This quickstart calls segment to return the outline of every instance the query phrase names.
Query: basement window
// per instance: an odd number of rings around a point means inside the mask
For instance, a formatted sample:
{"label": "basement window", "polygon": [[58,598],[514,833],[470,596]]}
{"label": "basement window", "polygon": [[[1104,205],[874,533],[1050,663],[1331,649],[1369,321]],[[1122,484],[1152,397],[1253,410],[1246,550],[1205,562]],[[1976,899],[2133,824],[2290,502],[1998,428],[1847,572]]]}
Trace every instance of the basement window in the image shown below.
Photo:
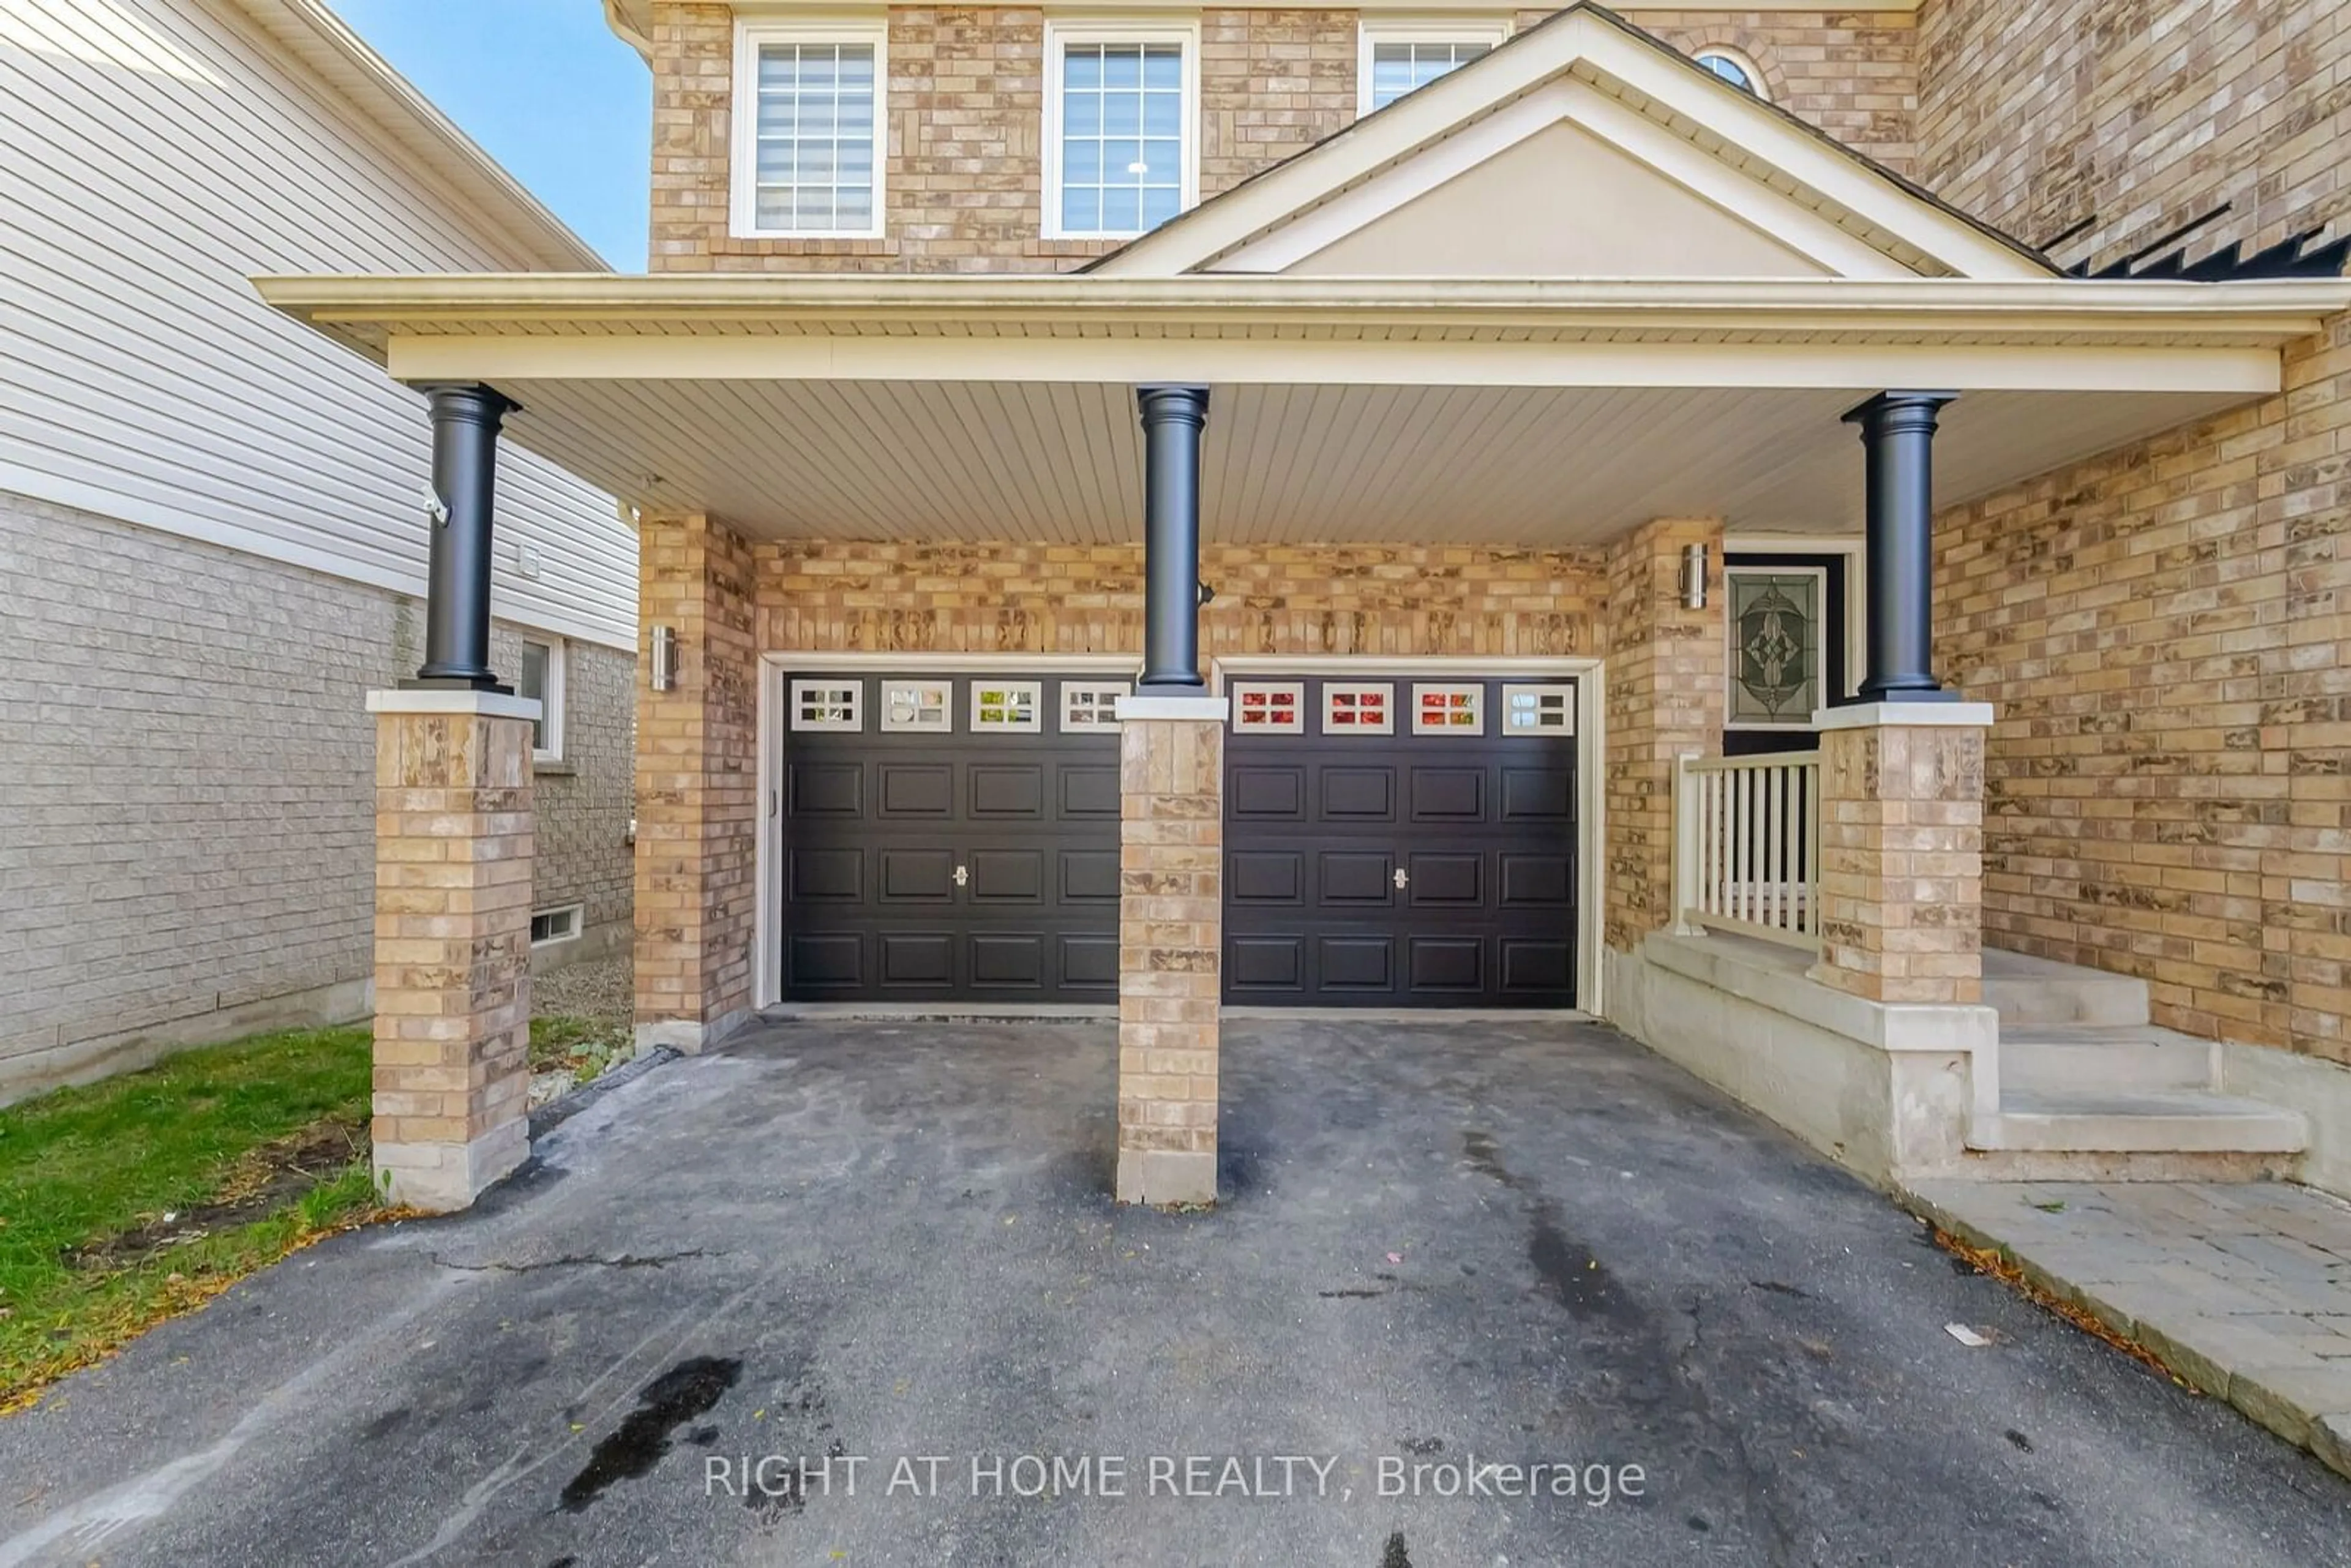
{"label": "basement window", "polygon": [[1361,29],[1358,68],[1358,114],[1367,115],[1489,52],[1504,41],[1510,29],[1506,21],[1451,20],[1421,24],[1367,24]]}
{"label": "basement window", "polygon": [[732,232],[741,237],[879,238],[883,233],[883,170],[886,158],[884,23],[812,26],[747,25],[738,28],[735,68],[731,195]]}
{"label": "basement window", "polygon": [[530,923],[530,942],[533,948],[577,939],[580,934],[582,905],[575,904],[533,913]]}
{"label": "basement window", "polygon": [[1088,25],[1048,24],[1044,137],[1044,234],[1049,238],[1128,238],[1151,231],[1197,201],[1198,26],[1108,22]]}

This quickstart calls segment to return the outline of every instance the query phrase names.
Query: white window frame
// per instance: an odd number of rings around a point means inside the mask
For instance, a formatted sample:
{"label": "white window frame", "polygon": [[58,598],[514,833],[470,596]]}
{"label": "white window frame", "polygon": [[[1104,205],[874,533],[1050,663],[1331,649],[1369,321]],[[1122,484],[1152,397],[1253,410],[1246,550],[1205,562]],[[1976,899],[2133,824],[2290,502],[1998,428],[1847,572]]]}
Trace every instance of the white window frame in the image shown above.
{"label": "white window frame", "polygon": [[1374,57],[1375,47],[1382,44],[1482,45],[1490,50],[1500,46],[1512,35],[1510,17],[1470,16],[1400,21],[1367,17],[1360,24],[1357,77],[1358,118],[1374,113]]}
{"label": "white window frame", "polygon": [[[1035,734],[1043,732],[1043,682],[1036,680],[998,679],[975,676],[969,689],[969,733],[973,735],[1005,734]],[[990,722],[983,717],[986,693],[1003,693],[1008,700],[998,706],[1000,713],[1020,716]],[[1017,699],[1023,693],[1027,698],[1025,705]]]}
{"label": "white window frame", "polygon": [[[1073,679],[1064,681],[1061,686],[1060,733],[1095,733],[1118,730],[1123,727],[1114,716],[1108,718],[1096,717],[1102,697],[1112,698],[1114,712],[1115,701],[1133,695],[1133,682]],[[1078,706],[1081,697],[1086,705],[1082,712]]]}
{"label": "white window frame", "polygon": [[[1306,689],[1303,681],[1271,681],[1251,680],[1234,683],[1228,692],[1230,713],[1228,728],[1235,734],[1304,735],[1308,733]],[[1255,709],[1259,721],[1251,722],[1251,706],[1245,699],[1260,695],[1267,700]],[[1287,706],[1278,704],[1275,699],[1287,696]]]}
{"label": "white window frame", "polygon": [[[1325,737],[1393,736],[1398,689],[1394,682],[1341,682],[1325,680],[1321,689],[1320,733]],[[1332,716],[1338,704],[1333,700],[1341,695],[1359,699],[1374,693],[1380,699],[1380,721],[1376,724],[1333,725]],[[1359,720],[1363,714],[1359,706],[1355,711]]]}
{"label": "white window frame", "polygon": [[[1507,683],[1502,685],[1499,731],[1504,736],[1575,735],[1577,695],[1573,682],[1545,683]],[[1530,695],[1537,699],[1533,710],[1540,717],[1550,712],[1561,716],[1558,725],[1513,726],[1511,719],[1516,696]],[[1546,706],[1543,699],[1557,699],[1557,706]]]}
{"label": "white window frame", "polygon": [[[1693,51],[1691,58],[1702,66],[1708,57],[1719,57],[1736,67],[1748,78],[1751,96],[1763,102],[1771,101],[1763,73],[1750,56],[1734,47],[1719,45],[1705,45]],[[1736,88],[1738,84],[1725,81],[1725,85]]]}
{"label": "white window frame", "polygon": [[[789,688],[787,729],[796,732],[862,733],[863,729],[866,682],[855,676],[843,678],[814,677],[793,679]],[[846,707],[847,717],[819,718],[807,716],[805,709],[812,705],[818,707]],[[833,695],[846,695],[847,702],[831,701]]]}
{"label": "white window frame", "polygon": [[[1482,739],[1488,728],[1488,699],[1484,683],[1477,681],[1455,682],[1416,682],[1411,688],[1411,733],[1416,736],[1447,736]],[[1465,694],[1472,697],[1468,710],[1474,716],[1474,724],[1458,726],[1449,722],[1429,723],[1425,716],[1424,696],[1434,694],[1444,695],[1448,705],[1444,711],[1449,714],[1451,697]]]}
{"label": "white window frame", "polygon": [[559,916],[569,916],[568,927],[559,934],[531,940],[530,946],[535,949],[556,946],[578,940],[581,936],[584,927],[584,905],[575,904],[532,911],[530,918],[534,924],[542,918],[550,919]]}
{"label": "white window frame", "polygon": [[[956,705],[953,680],[948,677],[884,676],[879,682],[878,728],[883,733],[952,733]],[[902,721],[893,714],[893,689],[898,687],[914,688],[917,693],[927,690],[935,691],[940,700],[934,706],[916,702],[916,716]],[[936,716],[927,719],[920,716],[925,706],[936,706]]]}
{"label": "white window frame", "polygon": [[519,643],[546,649],[544,691],[539,699],[542,707],[540,732],[544,744],[533,744],[533,762],[549,763],[561,761],[564,754],[564,693],[568,654],[568,640],[549,633],[533,632],[521,635]]}
{"label": "white window frame", "polygon": [[1150,230],[1066,230],[1061,225],[1063,55],[1068,45],[1176,44],[1181,47],[1183,77],[1179,216],[1199,202],[1198,170],[1202,132],[1200,98],[1200,26],[1197,20],[1102,20],[1062,21],[1049,19],[1046,23],[1042,131],[1041,237],[1049,239],[1133,239]]}
{"label": "white window frame", "polygon": [[[737,20],[730,108],[729,204],[731,237],[808,240],[883,238],[887,227],[885,182],[889,151],[887,25],[885,18],[789,23]],[[757,225],[758,52],[762,44],[820,44],[870,46],[874,53],[874,134],[871,225],[858,228],[801,229],[763,229]]]}

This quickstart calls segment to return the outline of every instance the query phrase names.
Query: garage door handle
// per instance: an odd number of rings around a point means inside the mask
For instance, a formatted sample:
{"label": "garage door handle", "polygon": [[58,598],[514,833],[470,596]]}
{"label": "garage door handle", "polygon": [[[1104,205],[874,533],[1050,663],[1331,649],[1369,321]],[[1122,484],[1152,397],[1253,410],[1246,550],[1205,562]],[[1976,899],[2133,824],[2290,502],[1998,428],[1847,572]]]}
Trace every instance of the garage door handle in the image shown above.
{"label": "garage door handle", "polygon": [[1409,879],[1406,871],[1401,868],[1396,868],[1393,873],[1394,885],[1398,889],[1405,889],[1408,884]]}
{"label": "garage door handle", "polygon": [[954,880],[956,886],[961,887],[967,885],[969,881],[969,875],[968,867],[962,865],[957,865],[954,872]]}

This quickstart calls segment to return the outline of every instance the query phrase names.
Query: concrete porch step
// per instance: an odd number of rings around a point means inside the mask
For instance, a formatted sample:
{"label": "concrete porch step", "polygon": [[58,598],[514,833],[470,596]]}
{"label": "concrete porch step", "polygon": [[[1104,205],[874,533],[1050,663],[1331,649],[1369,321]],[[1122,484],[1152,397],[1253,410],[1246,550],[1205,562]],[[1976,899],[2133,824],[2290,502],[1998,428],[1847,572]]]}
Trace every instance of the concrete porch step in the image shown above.
{"label": "concrete porch step", "polygon": [[2149,1022],[2148,990],[2143,980],[2087,967],[1988,947],[1982,953],[1982,1001],[1999,1012],[2003,1029],[2054,1025],[2143,1026]]}
{"label": "concrete porch step", "polygon": [[2218,1083],[2218,1043],[2155,1026],[2047,1025],[2011,1027],[2003,1019],[2000,1046],[2001,1080],[2003,1092],[2122,1092],[2214,1089]]}
{"label": "concrete porch step", "polygon": [[2306,1145],[2306,1126],[2301,1114],[2257,1101],[2198,1090],[2024,1089],[2003,1083],[2000,1113],[1970,1129],[1968,1143],[1970,1149],[2051,1154],[2180,1154],[2263,1155],[2300,1153]]}

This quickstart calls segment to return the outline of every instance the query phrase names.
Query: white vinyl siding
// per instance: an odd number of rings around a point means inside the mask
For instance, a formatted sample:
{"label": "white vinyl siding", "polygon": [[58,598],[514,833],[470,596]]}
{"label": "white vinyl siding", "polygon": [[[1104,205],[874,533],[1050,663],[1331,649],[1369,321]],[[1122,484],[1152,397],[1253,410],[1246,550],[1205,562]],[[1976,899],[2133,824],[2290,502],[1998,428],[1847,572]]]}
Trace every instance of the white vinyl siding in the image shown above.
{"label": "white vinyl siding", "polygon": [[[246,279],[256,273],[528,270],[533,261],[494,219],[361,120],[280,47],[226,24],[204,8],[155,0],[9,0],[0,26],[0,487],[406,593],[423,592],[426,541],[423,497],[431,450],[423,400],[360,358],[264,308]],[[634,647],[636,540],[610,497],[507,440],[498,475],[496,615],[616,647]],[[536,580],[515,571],[518,544],[539,557]]]}

